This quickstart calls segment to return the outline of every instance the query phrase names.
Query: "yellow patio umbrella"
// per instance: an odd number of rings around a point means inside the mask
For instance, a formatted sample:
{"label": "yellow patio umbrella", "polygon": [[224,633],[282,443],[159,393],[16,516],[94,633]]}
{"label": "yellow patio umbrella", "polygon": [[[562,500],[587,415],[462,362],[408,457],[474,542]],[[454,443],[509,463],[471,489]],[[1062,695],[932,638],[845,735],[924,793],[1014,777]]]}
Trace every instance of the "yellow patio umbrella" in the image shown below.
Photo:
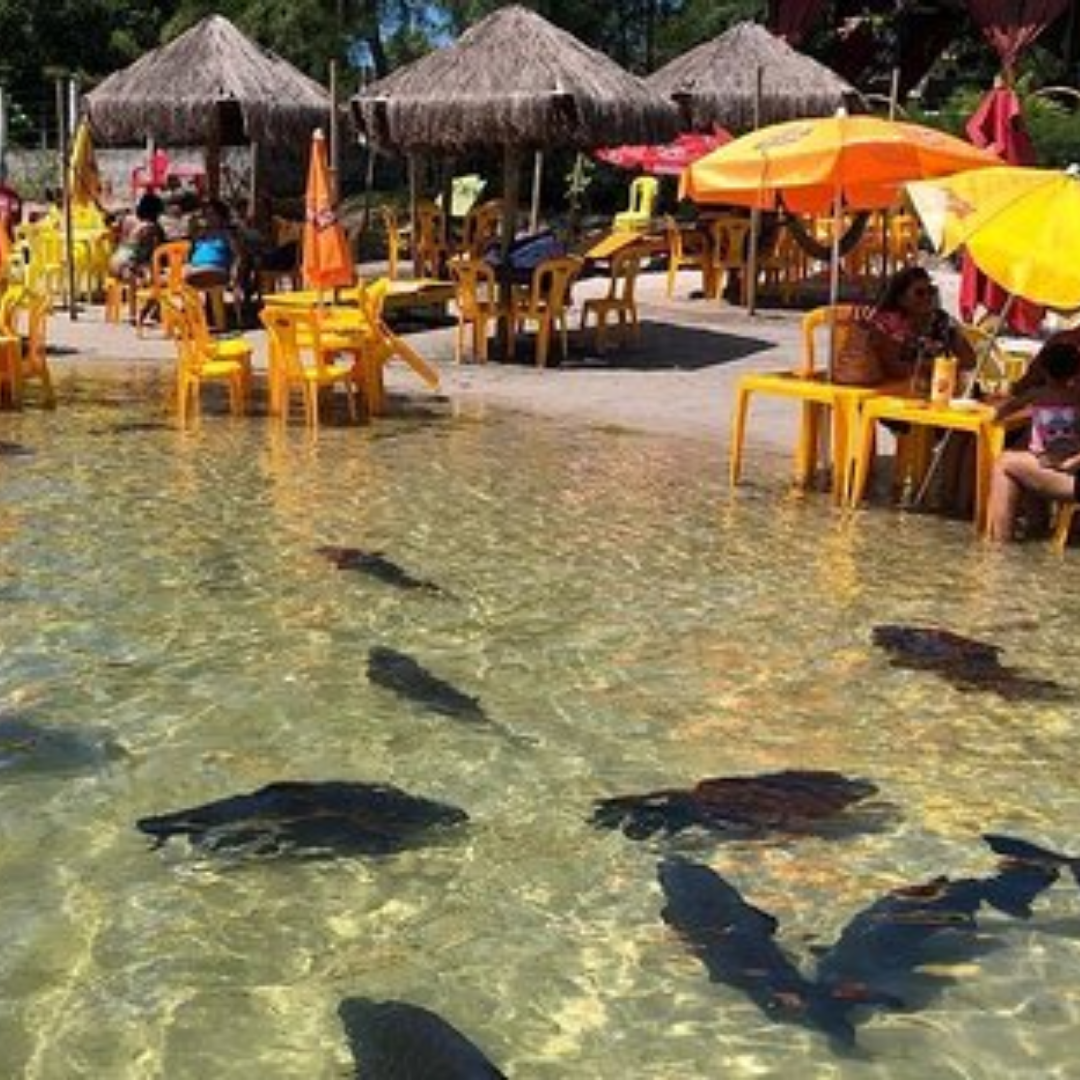
{"label": "yellow patio umbrella", "polygon": [[101,181],[88,122],[84,119],[79,123],[73,143],[69,161],[69,197],[73,207],[99,207],[101,198]]}
{"label": "yellow patio umbrella", "polygon": [[964,247],[980,270],[1011,294],[1055,308],[1070,310],[1080,307],[1080,176],[1073,172],[1014,166],[1003,166],[959,174],[944,179],[909,183],[905,188],[934,246],[945,255]]}
{"label": "yellow patio umbrella", "polygon": [[325,138],[321,130],[316,129],[313,134],[305,199],[305,221],[302,239],[302,275],[305,286],[321,291],[328,288],[352,286],[355,279],[355,270],[349,243],[337,214],[332,200]]}

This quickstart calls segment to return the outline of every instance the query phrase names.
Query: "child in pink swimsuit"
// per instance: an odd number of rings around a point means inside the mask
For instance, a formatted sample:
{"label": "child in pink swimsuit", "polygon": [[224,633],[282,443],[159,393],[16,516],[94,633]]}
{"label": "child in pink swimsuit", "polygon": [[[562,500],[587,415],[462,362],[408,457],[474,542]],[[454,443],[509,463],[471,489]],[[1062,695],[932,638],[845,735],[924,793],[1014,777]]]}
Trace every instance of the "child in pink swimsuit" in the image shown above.
{"label": "child in pink swimsuit", "polygon": [[1020,499],[1026,494],[1035,496],[1040,500],[1080,500],[1080,351],[1073,345],[1063,342],[1046,344],[1040,355],[1046,382],[1015,395],[998,407],[997,416],[1003,418],[1027,408],[1031,410],[1031,428],[1027,450],[1006,450],[995,464],[988,510],[988,531],[991,539],[1007,541],[1012,539]]}

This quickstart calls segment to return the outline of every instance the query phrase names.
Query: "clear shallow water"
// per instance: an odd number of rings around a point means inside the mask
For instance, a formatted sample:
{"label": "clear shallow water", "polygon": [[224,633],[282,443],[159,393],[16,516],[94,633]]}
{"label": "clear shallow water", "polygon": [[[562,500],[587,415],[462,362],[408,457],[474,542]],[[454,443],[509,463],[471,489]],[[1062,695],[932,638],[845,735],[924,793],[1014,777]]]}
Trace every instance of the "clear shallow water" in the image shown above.
{"label": "clear shallow water", "polygon": [[[1074,555],[1061,562],[1035,546],[1004,553],[981,550],[961,523],[875,511],[845,524],[821,498],[795,499],[767,477],[729,497],[722,462],[704,448],[612,431],[581,431],[502,413],[389,420],[367,429],[325,429],[316,447],[299,431],[209,417],[195,434],[155,428],[148,407],[113,390],[52,414],[0,415],[0,439],[32,447],[33,455],[0,459],[0,716],[61,729],[87,742],[83,752],[0,771],[0,1078],[336,1078],[351,1062],[335,1010],[343,996],[399,997],[433,1008],[471,1036],[513,1078],[910,1077],[1077,1077],[1073,1034],[1080,1010],[1080,894],[1070,880],[1046,893],[1031,924],[986,916],[989,949],[921,1012],[875,1016],[860,1027],[861,1057],[838,1057],[811,1031],[768,1023],[739,992],[715,985],[661,922],[656,861],[668,849],[711,864],[781,922],[780,941],[809,967],[812,946],[830,943],[853,913],[889,888],[943,874],[987,873],[993,865],[978,838],[986,828],[1016,833],[1059,849],[1080,849],[1076,703],[1015,703],[954,690],[930,674],[893,670],[869,641],[876,622],[933,623],[1000,643],[1006,663],[1080,687],[1073,656],[1080,625]],[[466,808],[473,822],[457,839],[385,859],[227,867],[172,846],[153,852],[133,821],[288,778],[380,780]],[[587,824],[594,798],[788,767],[829,768],[874,780],[899,816],[877,833],[723,844],[691,839],[637,843]],[[424,713],[366,682],[365,654],[376,643],[408,652],[482,701],[497,722],[534,741],[514,741]],[[449,594],[406,593],[332,567],[313,552],[326,542],[378,549]]]}

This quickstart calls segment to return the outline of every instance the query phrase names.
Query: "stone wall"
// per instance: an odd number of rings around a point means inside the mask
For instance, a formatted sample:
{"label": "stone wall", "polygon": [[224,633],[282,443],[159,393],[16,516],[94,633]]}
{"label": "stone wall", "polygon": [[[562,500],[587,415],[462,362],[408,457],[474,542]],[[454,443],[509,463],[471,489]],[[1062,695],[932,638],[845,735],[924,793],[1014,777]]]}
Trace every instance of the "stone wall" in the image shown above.
{"label": "stone wall", "polygon": [[[56,150],[26,149],[9,149],[6,156],[9,183],[28,201],[43,200],[47,189],[57,187],[61,181]],[[287,202],[302,197],[306,176],[307,146],[300,148],[275,149],[259,155],[259,190],[278,200]],[[105,205],[122,206],[131,203],[131,172],[146,161],[145,149],[98,148],[95,152],[103,183]],[[245,198],[250,190],[251,156],[247,148],[226,148],[222,154],[222,197],[235,204]],[[342,146],[342,191],[347,194],[361,189],[364,182],[364,159],[362,149],[353,143]],[[170,160],[177,164],[203,166],[203,154],[199,148],[168,149]]]}

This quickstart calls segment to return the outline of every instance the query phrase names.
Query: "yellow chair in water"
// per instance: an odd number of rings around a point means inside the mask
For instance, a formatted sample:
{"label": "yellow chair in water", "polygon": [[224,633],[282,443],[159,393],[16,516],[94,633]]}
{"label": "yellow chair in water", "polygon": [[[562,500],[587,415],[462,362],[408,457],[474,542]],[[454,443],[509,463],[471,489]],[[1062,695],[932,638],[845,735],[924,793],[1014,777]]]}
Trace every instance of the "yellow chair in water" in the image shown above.
{"label": "yellow chair in water", "polygon": [[228,384],[231,413],[243,416],[248,410],[252,378],[252,345],[242,337],[215,338],[210,334],[202,294],[188,286],[182,286],[173,296],[163,296],[163,323],[165,319],[165,308],[169,309],[168,323],[177,342],[177,406],[180,425],[185,427],[189,415],[198,415],[202,384],[211,380]]}
{"label": "yellow chair in water", "polygon": [[1063,553],[1068,545],[1075,513],[1079,504],[1073,500],[1069,502],[1059,502],[1055,504],[1054,528],[1051,540],[1052,549],[1058,553]]}
{"label": "yellow chair in water", "polygon": [[[802,415],[795,456],[795,481],[800,485],[807,486],[816,471],[822,419],[827,415],[830,421],[832,461],[832,490],[834,502],[844,506],[847,502],[852,470],[852,459],[861,403],[879,393],[875,388],[837,384],[829,381],[828,372],[819,368],[816,336],[823,331],[827,339],[833,319],[833,308],[824,306],[807,313],[802,322],[802,357],[798,367],[789,371],[745,375],[738,381],[733,415],[730,456],[730,481],[734,486],[740,479],[746,427],[750,401],[754,394],[784,397],[801,402]],[[837,355],[843,350],[856,322],[856,308],[851,305],[835,305],[836,338],[834,344]]]}
{"label": "yellow chair in water", "polygon": [[614,231],[641,231],[648,227],[652,219],[659,192],[659,181],[655,177],[643,176],[635,179],[630,186],[628,209],[615,215],[613,225]]}
{"label": "yellow chair in water", "polygon": [[41,386],[41,403],[46,408],[55,408],[56,400],[47,354],[47,326],[51,302],[48,294],[19,285],[15,285],[6,290],[0,302],[0,401],[14,408],[21,408],[27,379],[38,380]]}
{"label": "yellow chair in water", "polygon": [[277,412],[283,420],[288,418],[293,389],[297,387],[301,390],[307,424],[315,431],[319,427],[321,393],[339,384],[345,388],[350,419],[355,422],[357,418],[355,398],[354,364],[334,359],[336,353],[347,351],[334,334],[335,340],[324,342],[322,321],[316,310],[295,310],[283,307],[267,306],[260,313],[260,319],[269,333],[270,383],[271,412]]}

